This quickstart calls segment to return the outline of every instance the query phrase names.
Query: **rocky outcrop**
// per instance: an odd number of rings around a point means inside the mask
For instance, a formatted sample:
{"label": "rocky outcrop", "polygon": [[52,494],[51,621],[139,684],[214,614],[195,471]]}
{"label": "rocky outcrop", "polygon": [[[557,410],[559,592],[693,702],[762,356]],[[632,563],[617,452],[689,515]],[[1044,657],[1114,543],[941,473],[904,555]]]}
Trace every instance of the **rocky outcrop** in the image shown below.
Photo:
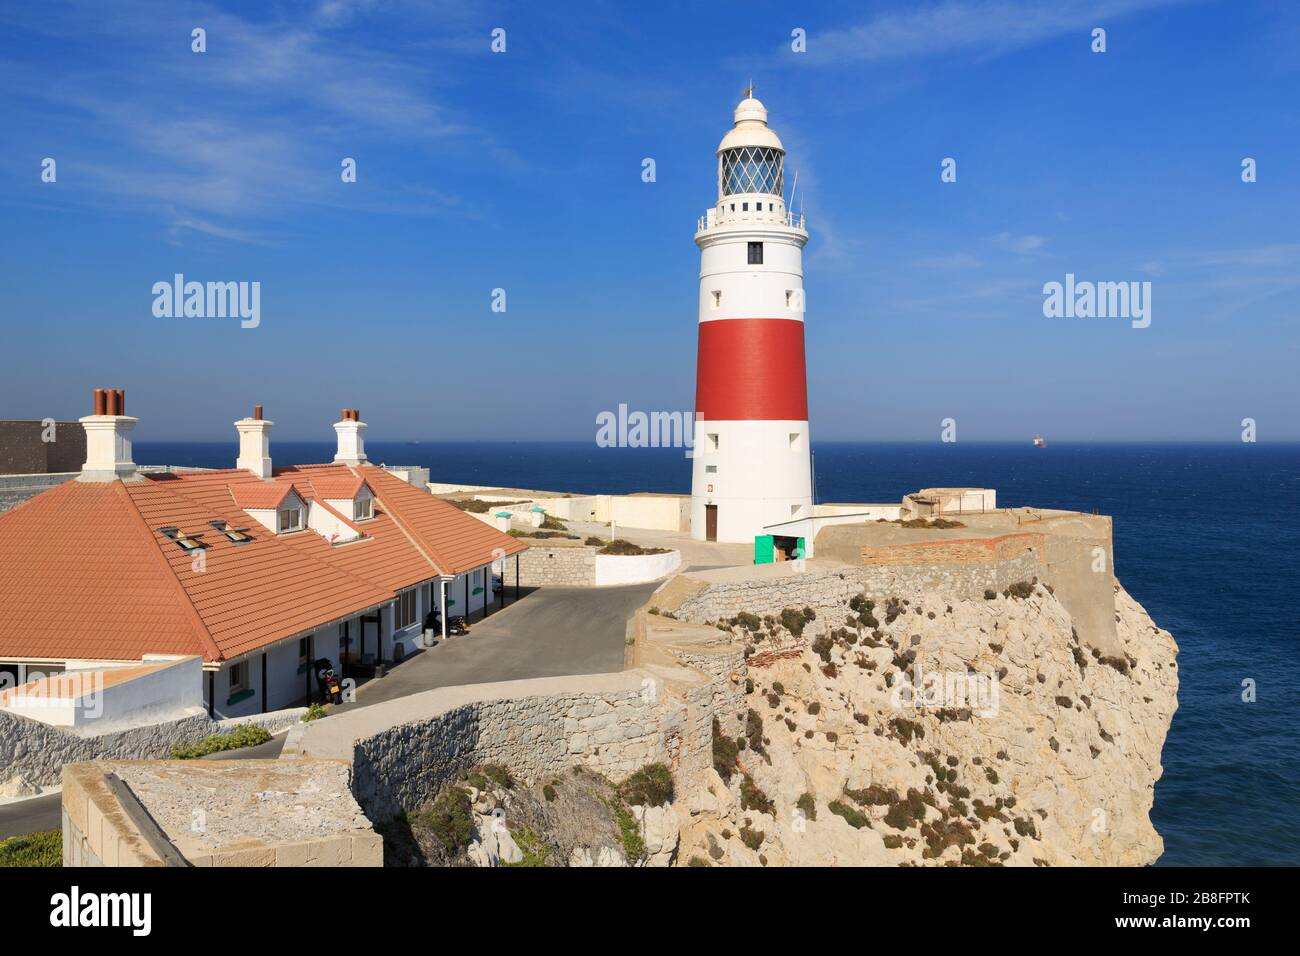
{"label": "rocky outcrop", "polygon": [[1026,583],[987,600],[958,600],[920,592],[818,610],[811,622],[788,616],[799,637],[770,617],[730,626],[750,638],[748,722],[740,742],[720,735],[715,751],[716,772],[703,788],[675,804],[682,826],[680,861],[716,865],[1142,865],[1158,859],[1164,845],[1148,819],[1163,743],[1177,702],[1176,645],[1116,583],[1117,626],[1123,657],[1107,657],[1080,642],[1065,609],[1048,587]]}

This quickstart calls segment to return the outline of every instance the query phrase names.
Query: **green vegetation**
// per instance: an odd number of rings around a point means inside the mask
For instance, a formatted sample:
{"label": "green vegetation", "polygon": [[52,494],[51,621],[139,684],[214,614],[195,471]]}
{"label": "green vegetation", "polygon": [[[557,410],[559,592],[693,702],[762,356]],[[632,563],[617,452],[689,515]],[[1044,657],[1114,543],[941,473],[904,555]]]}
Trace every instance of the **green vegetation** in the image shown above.
{"label": "green vegetation", "polygon": [[712,724],[712,744],[714,768],[724,782],[729,782],[736,771],[736,763],[738,755],[738,748],[734,740],[726,736],[722,733],[719,721],[715,717]]}
{"label": "green vegetation", "polygon": [[514,780],[506,768],[496,764],[486,764],[481,767],[482,773],[497,786],[505,790],[511,790],[514,786]]}
{"label": "green vegetation", "polygon": [[[587,537],[584,543],[589,546],[602,547],[608,542],[604,539],[598,536],[593,535]],[[658,612],[652,608],[652,613],[656,613]]]}
{"label": "green vegetation", "polygon": [[674,782],[670,768],[662,763],[650,763],[638,769],[618,786],[619,796],[629,805],[637,806],[658,807],[673,800],[674,794]]}
{"label": "green vegetation", "polygon": [[1030,581],[1021,581],[1014,583],[1003,591],[1004,596],[1023,600],[1028,598],[1033,594],[1037,579],[1035,578]]}
{"label": "green vegetation", "polygon": [[765,838],[765,832],[755,830],[746,825],[740,828],[739,835],[742,842],[746,847],[753,851],[757,851],[762,844]]}
{"label": "green vegetation", "polygon": [[644,547],[622,539],[614,539],[605,544],[598,553],[604,555],[611,555],[632,556],[666,553],[671,549],[650,547]]}
{"label": "green vegetation", "polygon": [[742,810],[750,810],[775,816],[775,804],[748,776],[741,781],[740,796]]}
{"label": "green vegetation", "polygon": [[427,827],[448,851],[456,852],[469,846],[473,832],[473,822],[472,807],[468,791],[458,786],[451,786],[443,789],[428,808],[421,811],[418,816],[420,822]]}
{"label": "green vegetation", "polygon": [[313,702],[308,707],[306,713],[302,716],[301,721],[306,722],[313,721],[324,717],[328,715],[328,711],[324,705],[318,702]]}
{"label": "green vegetation", "polygon": [[228,733],[212,735],[195,744],[173,744],[171,750],[171,759],[192,759],[218,752],[259,745],[270,740],[272,735],[259,725],[246,724]]}
{"label": "green vegetation", "polygon": [[62,854],[62,830],[54,829],[0,840],[0,867],[60,867]]}
{"label": "green vegetation", "polygon": [[638,823],[628,808],[619,802],[613,802],[610,806],[614,814],[618,826],[625,855],[628,861],[632,862],[642,859],[645,854],[645,845]]}
{"label": "green vegetation", "polygon": [[545,514],[542,522],[540,526],[542,529],[562,531],[568,530],[565,521],[549,514]]}
{"label": "green vegetation", "polygon": [[546,845],[542,838],[531,828],[524,826],[517,833],[512,831],[511,835],[522,852],[522,858],[518,861],[511,863],[502,862],[505,867],[529,868],[542,867],[546,866]]}
{"label": "green vegetation", "polygon": [[828,809],[834,814],[841,817],[853,828],[858,829],[869,825],[869,818],[862,812],[840,800],[833,800],[828,805]]}
{"label": "green vegetation", "polygon": [[807,820],[816,820],[816,810],[815,797],[810,793],[806,792],[799,797],[796,805]]}

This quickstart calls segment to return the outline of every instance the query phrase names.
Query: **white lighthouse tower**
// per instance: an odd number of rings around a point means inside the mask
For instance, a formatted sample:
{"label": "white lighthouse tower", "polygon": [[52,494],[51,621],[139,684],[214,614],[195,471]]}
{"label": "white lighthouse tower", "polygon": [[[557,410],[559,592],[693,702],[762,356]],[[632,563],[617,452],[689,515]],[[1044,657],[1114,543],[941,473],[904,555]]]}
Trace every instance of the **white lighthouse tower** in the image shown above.
{"label": "white lighthouse tower", "polygon": [[784,147],[767,124],[767,111],[750,90],[734,111],[734,125],[718,146],[718,200],[701,220],[694,238],[701,251],[697,384],[691,513],[693,539],[751,543],[756,536],[781,532],[772,526],[813,516],[804,341],[804,299],[801,252],[808,238],[802,219],[788,212],[784,198]]}

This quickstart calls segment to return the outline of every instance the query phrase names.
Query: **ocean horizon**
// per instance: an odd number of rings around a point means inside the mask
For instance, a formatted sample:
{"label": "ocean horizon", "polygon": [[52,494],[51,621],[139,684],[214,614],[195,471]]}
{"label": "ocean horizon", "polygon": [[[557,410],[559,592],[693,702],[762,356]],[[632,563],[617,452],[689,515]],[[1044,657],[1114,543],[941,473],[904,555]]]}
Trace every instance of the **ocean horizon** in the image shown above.
{"label": "ocean horizon", "polygon": [[[1300,675],[1295,631],[1300,605],[1296,591],[1300,528],[1287,506],[1300,492],[1300,443],[1224,443],[1052,442],[1042,450],[1027,443],[817,442],[813,442],[816,501],[893,502],[922,487],[977,486],[996,488],[999,505],[1057,507],[1113,516],[1116,572],[1122,584],[1179,643],[1179,706],[1163,750],[1164,773],[1156,787],[1152,820],[1167,846],[1157,865],[1295,865],[1300,862],[1300,827],[1293,810],[1300,802],[1300,785],[1294,772],[1300,747],[1290,722]],[[590,442],[371,442],[366,451],[373,462],[429,467],[432,481],[587,493],[690,492],[690,464],[682,449],[599,448]],[[140,463],[233,468],[237,445],[232,442],[136,442],[135,457]],[[329,461],[336,450],[333,442],[272,442],[272,459],[284,464]],[[1243,702],[1243,680],[1258,683],[1255,703]]]}

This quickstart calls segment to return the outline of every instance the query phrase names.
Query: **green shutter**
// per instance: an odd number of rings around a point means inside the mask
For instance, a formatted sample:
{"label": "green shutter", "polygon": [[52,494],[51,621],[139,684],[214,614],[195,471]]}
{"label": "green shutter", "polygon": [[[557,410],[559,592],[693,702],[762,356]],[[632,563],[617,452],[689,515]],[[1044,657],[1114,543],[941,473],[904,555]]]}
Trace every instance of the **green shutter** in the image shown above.
{"label": "green shutter", "polygon": [[755,537],[754,551],[754,564],[765,564],[774,562],[774,538],[770,535],[761,535]]}

